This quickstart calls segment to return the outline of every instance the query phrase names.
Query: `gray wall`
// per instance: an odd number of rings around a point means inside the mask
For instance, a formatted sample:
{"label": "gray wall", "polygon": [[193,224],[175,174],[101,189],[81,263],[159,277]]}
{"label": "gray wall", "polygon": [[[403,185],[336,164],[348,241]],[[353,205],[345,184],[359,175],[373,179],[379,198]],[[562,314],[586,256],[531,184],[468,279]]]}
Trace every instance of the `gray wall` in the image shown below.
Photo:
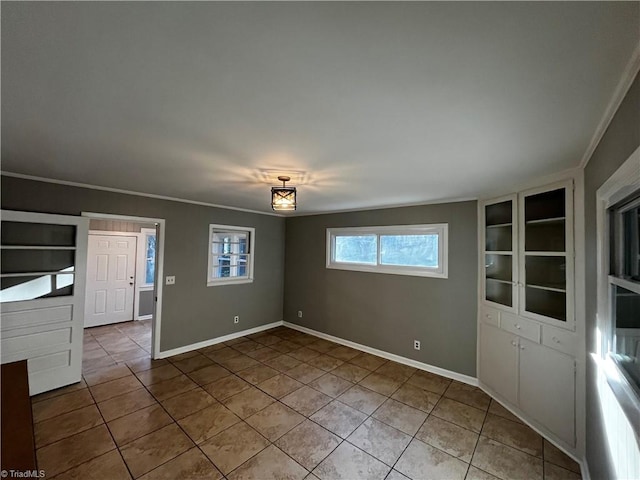
{"label": "gray wall", "polygon": [[[176,285],[163,287],[161,350],[171,349],[269,323],[282,320],[284,261],[284,218],[109,192],[34,181],[2,176],[1,204],[3,209],[77,215],[85,211],[166,219],[164,275],[176,275]],[[209,223],[248,226],[256,228],[255,281],[249,284],[207,287],[208,227]],[[233,325],[233,315],[240,315],[240,324]]]}
{"label": "gray wall", "polygon": [[155,290],[150,290],[146,291],[141,291],[139,294],[139,303],[138,312],[139,316],[145,316],[153,314],[153,310]]}
{"label": "gray wall", "polygon": [[[477,201],[288,218],[286,223],[285,320],[322,332],[467,375],[476,376],[477,246]],[[417,224],[449,223],[449,279],[443,279],[326,269],[326,228],[387,225]],[[422,341],[421,351],[413,350],[413,339]],[[303,319],[297,319],[297,310],[303,310]]]}
{"label": "gray wall", "polygon": [[609,178],[640,144],[640,81],[637,77],[585,169],[585,192],[586,278],[586,312],[587,354],[586,403],[586,455],[591,479],[616,478],[609,455],[605,436],[604,420],[601,414],[596,384],[596,370],[590,354],[596,350],[595,346],[597,283],[597,269],[596,193],[598,188]]}

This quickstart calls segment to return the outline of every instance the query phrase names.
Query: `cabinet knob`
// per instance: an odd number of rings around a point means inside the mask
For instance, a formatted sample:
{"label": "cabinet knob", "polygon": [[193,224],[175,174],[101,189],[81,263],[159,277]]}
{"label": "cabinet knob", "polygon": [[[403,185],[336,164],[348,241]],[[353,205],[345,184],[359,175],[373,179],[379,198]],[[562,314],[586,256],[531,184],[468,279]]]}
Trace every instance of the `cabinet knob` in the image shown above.
{"label": "cabinet knob", "polygon": [[560,342],[560,341],[555,335],[553,338],[552,336],[552,341],[559,344]]}
{"label": "cabinet knob", "polygon": [[525,349],[525,347],[521,345],[520,344],[520,349],[523,350]]}
{"label": "cabinet knob", "polygon": [[517,346],[517,345],[515,341],[511,341],[512,346]]}
{"label": "cabinet knob", "polygon": [[521,326],[519,324],[515,324],[516,329],[521,329]]}

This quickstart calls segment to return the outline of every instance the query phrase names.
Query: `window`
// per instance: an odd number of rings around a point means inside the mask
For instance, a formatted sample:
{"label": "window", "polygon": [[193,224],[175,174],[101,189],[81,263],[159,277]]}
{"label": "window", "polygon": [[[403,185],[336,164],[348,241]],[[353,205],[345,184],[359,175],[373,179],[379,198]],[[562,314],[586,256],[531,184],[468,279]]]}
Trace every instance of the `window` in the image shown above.
{"label": "window", "polygon": [[431,225],[417,225],[349,228],[327,228],[327,268],[370,272],[447,278],[447,244],[448,224],[435,224]]}
{"label": "window", "polygon": [[238,227],[210,224],[209,243],[208,278],[207,286],[242,283],[248,283],[253,281],[253,256],[255,236],[255,229],[248,227]]}
{"label": "window", "polygon": [[610,354],[640,398],[640,191],[608,209],[609,223],[611,231],[610,246],[610,273],[608,277],[608,284],[610,295],[610,303],[609,307],[611,323]]}
{"label": "window", "polygon": [[141,287],[149,287],[154,285],[155,273],[156,243],[156,230],[143,228],[141,232],[144,236],[144,275]]}

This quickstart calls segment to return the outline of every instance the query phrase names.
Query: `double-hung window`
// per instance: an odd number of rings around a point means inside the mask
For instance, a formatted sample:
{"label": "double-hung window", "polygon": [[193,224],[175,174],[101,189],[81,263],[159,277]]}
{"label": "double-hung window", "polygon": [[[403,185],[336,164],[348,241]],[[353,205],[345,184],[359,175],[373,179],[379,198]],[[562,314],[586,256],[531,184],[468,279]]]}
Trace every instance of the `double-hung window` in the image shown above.
{"label": "double-hung window", "polygon": [[253,281],[253,255],[255,240],[255,229],[250,227],[240,227],[212,224],[209,228],[209,253],[207,286],[228,284],[249,283]]}
{"label": "double-hung window", "polygon": [[327,228],[327,268],[371,272],[432,277],[447,278],[448,273],[447,266],[448,257],[447,248],[448,224],[432,224],[428,225],[412,225],[344,228]]}

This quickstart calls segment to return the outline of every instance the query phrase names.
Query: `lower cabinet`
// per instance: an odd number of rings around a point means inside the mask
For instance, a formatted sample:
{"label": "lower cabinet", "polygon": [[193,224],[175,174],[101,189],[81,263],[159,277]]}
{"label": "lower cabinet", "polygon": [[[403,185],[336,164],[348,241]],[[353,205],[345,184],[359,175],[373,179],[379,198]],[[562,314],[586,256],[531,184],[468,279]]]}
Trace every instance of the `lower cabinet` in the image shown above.
{"label": "lower cabinet", "polygon": [[532,420],[569,446],[575,447],[575,358],[541,344],[536,343],[497,327],[480,322],[479,358],[479,378],[482,384],[486,385],[502,400],[506,401],[522,413],[524,417]]}

